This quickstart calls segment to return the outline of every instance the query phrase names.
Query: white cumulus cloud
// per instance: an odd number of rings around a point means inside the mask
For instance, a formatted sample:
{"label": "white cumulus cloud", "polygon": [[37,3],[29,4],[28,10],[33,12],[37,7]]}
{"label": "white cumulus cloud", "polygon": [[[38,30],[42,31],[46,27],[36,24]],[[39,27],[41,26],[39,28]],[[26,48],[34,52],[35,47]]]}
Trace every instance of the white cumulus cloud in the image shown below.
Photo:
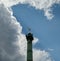
{"label": "white cumulus cloud", "polygon": [[[17,22],[15,17],[12,17],[14,16],[10,13],[12,12],[8,10],[10,9],[6,8],[3,4],[0,4],[0,61],[24,61],[25,57],[23,54],[22,56],[20,51],[19,53],[20,47],[14,43],[20,41],[24,38],[21,34],[22,28],[20,24]],[[23,60],[23,58],[24,58],[24,59]]]}
{"label": "white cumulus cloud", "polygon": [[33,61],[54,61],[51,57],[49,53],[44,50],[43,51],[34,49],[33,52],[34,52],[33,55]]}
{"label": "white cumulus cloud", "polygon": [[[0,61],[26,61],[26,57],[27,43],[26,39],[24,34],[20,33],[22,32],[22,27],[18,21],[17,23],[17,19],[13,16],[13,11],[10,10],[6,5],[6,4],[10,5],[11,2],[11,5],[17,4],[16,3],[15,0],[11,0],[9,4],[9,0],[3,0],[5,1],[1,0],[0,3]],[[51,58],[49,53],[48,52],[35,49],[33,49],[33,60],[35,61],[39,60],[37,61],[53,61]],[[37,42],[37,39],[35,39],[36,41],[35,40],[34,44]],[[16,0],[16,1],[20,1],[21,0]]]}

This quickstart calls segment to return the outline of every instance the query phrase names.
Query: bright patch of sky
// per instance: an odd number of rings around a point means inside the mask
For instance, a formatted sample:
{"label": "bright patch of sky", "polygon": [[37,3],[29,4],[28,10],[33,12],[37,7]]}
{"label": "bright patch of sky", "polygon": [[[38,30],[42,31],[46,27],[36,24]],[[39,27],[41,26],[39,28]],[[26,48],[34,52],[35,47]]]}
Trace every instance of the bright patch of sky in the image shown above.
{"label": "bright patch of sky", "polygon": [[52,12],[54,16],[54,18],[50,21],[44,16],[44,12],[41,10],[36,10],[36,9],[32,7],[27,4],[26,5],[24,4],[25,5],[19,4],[17,5],[12,7],[12,9],[14,13],[14,15],[21,24],[23,28],[23,29],[22,33],[26,34],[27,30],[26,30],[29,26],[31,28],[34,35],[35,36],[40,40],[34,45],[34,48],[44,50],[44,49],[49,52],[50,52],[52,56],[55,60],[56,61],[60,61],[60,56],[59,58],[60,54],[59,56],[60,51],[60,47],[59,49],[60,43],[60,16],[59,18],[60,14],[60,5],[55,4],[50,8],[52,8]]}

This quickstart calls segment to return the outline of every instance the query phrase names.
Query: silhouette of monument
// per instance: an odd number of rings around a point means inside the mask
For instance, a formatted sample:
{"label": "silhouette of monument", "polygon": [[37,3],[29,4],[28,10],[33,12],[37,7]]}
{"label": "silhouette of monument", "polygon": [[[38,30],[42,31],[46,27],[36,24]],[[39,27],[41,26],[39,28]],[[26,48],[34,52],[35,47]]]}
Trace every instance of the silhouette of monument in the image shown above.
{"label": "silhouette of monument", "polygon": [[[30,32],[28,32],[27,36],[26,34],[27,44],[27,61],[33,61],[33,57],[32,46],[32,42],[34,38],[33,39],[33,34]],[[31,30],[30,28],[29,31]]]}

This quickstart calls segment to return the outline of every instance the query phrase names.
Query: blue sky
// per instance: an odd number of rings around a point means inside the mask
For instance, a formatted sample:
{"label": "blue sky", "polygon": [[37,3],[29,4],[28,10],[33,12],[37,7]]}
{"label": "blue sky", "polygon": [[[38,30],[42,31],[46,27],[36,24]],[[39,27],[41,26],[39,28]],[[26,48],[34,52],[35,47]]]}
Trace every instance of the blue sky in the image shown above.
{"label": "blue sky", "polygon": [[[19,4],[12,7],[12,8],[14,15],[20,23],[22,26],[23,27],[22,31],[23,29],[22,33],[26,34],[27,32],[27,28],[30,27],[31,28],[34,35],[34,36],[38,38],[40,40],[35,44],[34,48],[48,51],[51,55],[53,59],[54,57],[55,61],[60,61],[60,56],[59,58],[60,54],[60,46],[59,48],[60,44],[60,5],[58,5],[56,4],[51,7],[52,8],[52,12],[54,16],[54,18],[50,20],[49,21],[45,15],[44,17],[44,11],[42,10],[37,10],[33,7],[32,7],[27,4]],[[53,49],[53,51],[49,51],[48,49]]]}

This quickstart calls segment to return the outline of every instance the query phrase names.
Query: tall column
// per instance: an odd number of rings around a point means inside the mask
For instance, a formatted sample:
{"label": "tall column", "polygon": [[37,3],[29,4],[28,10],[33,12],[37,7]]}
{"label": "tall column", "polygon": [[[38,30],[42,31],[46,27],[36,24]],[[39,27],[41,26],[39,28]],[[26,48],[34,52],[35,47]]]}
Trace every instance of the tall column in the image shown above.
{"label": "tall column", "polygon": [[27,61],[33,61],[33,57],[32,46],[33,35],[30,33],[29,32],[26,36],[27,42]]}
{"label": "tall column", "polygon": [[27,41],[27,61],[33,61],[32,50],[32,41],[28,40],[30,41]]}

